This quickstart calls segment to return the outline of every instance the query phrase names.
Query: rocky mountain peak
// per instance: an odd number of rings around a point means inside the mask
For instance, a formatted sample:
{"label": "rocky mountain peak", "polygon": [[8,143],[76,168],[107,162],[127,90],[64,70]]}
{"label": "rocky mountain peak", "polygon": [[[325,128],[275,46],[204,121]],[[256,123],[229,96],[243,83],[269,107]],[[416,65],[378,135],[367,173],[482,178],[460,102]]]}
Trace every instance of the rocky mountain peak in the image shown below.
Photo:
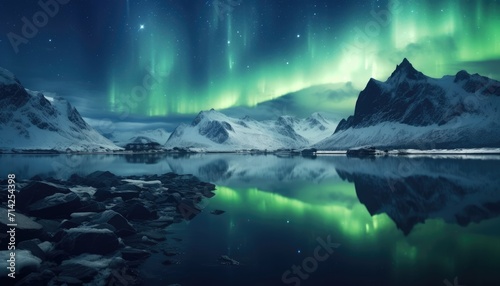
{"label": "rocky mountain peak", "polygon": [[415,69],[411,63],[405,58],[404,58],[402,62],[398,65],[397,66],[395,70],[391,75],[388,80],[388,82],[400,82],[405,79],[417,80],[421,80],[426,79],[426,76],[422,73]]}

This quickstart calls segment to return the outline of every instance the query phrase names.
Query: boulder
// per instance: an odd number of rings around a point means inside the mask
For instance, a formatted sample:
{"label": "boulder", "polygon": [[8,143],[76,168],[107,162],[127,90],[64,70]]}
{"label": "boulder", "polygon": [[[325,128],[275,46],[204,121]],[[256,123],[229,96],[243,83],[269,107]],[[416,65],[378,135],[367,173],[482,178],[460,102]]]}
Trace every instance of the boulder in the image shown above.
{"label": "boulder", "polygon": [[97,202],[92,200],[84,200],[86,201],[81,201],[81,208],[76,211],[81,212],[101,212],[106,210],[106,209],[105,205],[101,202]]}
{"label": "boulder", "polygon": [[28,240],[19,242],[17,246],[17,249],[21,249],[30,251],[32,255],[33,255],[41,259],[42,261],[45,260],[45,253],[38,245],[41,241],[37,239],[32,239],[34,240]]}
{"label": "boulder", "polygon": [[119,177],[112,173],[107,171],[97,171],[93,173],[84,178],[82,183],[86,185],[91,186],[95,188],[109,188],[123,184],[123,183]]}
{"label": "boulder", "polygon": [[181,202],[182,200],[182,196],[178,193],[173,193],[169,195],[168,195],[166,199],[165,198],[165,202],[169,203],[173,203],[177,204]]}
{"label": "boulder", "polygon": [[140,193],[139,191],[133,190],[115,190],[105,189],[101,188],[96,191],[94,195],[95,200],[100,201],[104,201],[108,199],[119,197],[121,197],[124,201],[139,197]]}
{"label": "boulder", "polygon": [[[44,286],[49,285],[49,281],[53,278],[55,277],[55,275],[52,271],[48,270],[46,270],[42,272],[33,272],[28,275],[15,284],[17,286]],[[3,284],[1,285],[5,285],[7,284]]]}
{"label": "boulder", "polygon": [[100,201],[104,201],[113,197],[110,190],[109,189],[105,189],[99,188],[99,190],[98,188],[94,194],[94,196],[95,200]]}
{"label": "boulder", "polygon": [[[15,249],[15,259],[16,257],[15,265],[16,271],[15,278],[27,276],[29,273],[38,271],[43,260],[33,255],[29,250],[19,249]],[[2,269],[0,269],[0,278],[6,276],[11,271],[6,267],[7,261],[10,257],[11,250],[2,250],[0,253],[0,261],[2,261]],[[0,285],[9,285],[3,283]]]}
{"label": "boulder", "polygon": [[54,285],[74,286],[79,286],[83,285],[83,281],[80,280],[76,278],[69,276],[57,276],[55,280],[57,284]]}
{"label": "boulder", "polygon": [[36,202],[28,207],[28,211],[29,215],[34,216],[41,218],[66,218],[73,212],[81,208],[81,204],[80,199],[76,194],[72,193],[65,194],[63,193],[56,193]]}
{"label": "boulder", "polygon": [[127,219],[120,214],[112,210],[107,210],[102,213],[98,214],[92,218],[92,222],[100,224],[103,223],[107,223],[115,228],[115,234],[121,237],[131,235],[137,233],[133,226],[129,223]]}
{"label": "boulder", "polygon": [[78,255],[84,253],[105,255],[115,251],[120,247],[117,236],[111,231],[107,229],[97,229],[85,227],[80,227],[67,230],[64,230],[65,234],[56,247],[63,250],[72,255]]}
{"label": "boulder", "polygon": [[34,181],[30,183],[26,186],[20,190],[16,197],[16,207],[21,210],[25,210],[29,205],[34,203],[49,196],[51,196],[57,193],[67,194],[70,193],[70,190],[62,186],[47,182]]}
{"label": "boulder", "polygon": [[195,204],[192,200],[184,199],[177,205],[177,210],[181,215],[184,219],[189,220],[193,219],[196,215],[198,215],[201,211]]}
{"label": "boulder", "polygon": [[55,263],[60,264],[61,262],[70,258],[69,254],[62,250],[58,249],[54,250],[52,250],[48,252],[47,252],[46,256],[47,260]]}
{"label": "boulder", "polygon": [[152,230],[139,233],[139,235],[142,235],[147,237],[150,239],[157,241],[162,241],[166,240],[167,231],[159,229],[157,230]]}
{"label": "boulder", "polygon": [[141,260],[149,257],[151,254],[150,252],[143,250],[131,248],[127,248],[122,250],[121,251],[122,257],[124,260],[131,261]]}
{"label": "boulder", "polygon": [[112,210],[116,211],[128,219],[137,220],[142,220],[157,219],[158,215],[156,211],[153,210],[149,207],[144,204],[141,200],[137,199],[133,199],[128,201],[120,203],[113,207]]}
{"label": "boulder", "polygon": [[122,191],[115,191],[111,192],[111,196],[114,197],[120,197],[125,201],[135,198],[138,198],[140,194],[139,192],[130,190],[126,190]]}
{"label": "boulder", "polygon": [[158,228],[163,228],[173,223],[174,222],[174,218],[170,216],[162,216],[156,220],[148,222],[147,225],[151,227]]}
{"label": "boulder", "polygon": [[133,191],[140,192],[146,189],[144,188],[143,188],[137,185],[138,184],[127,183],[126,184],[115,186],[115,190],[113,191]]}
{"label": "boulder", "polygon": [[70,277],[81,281],[87,283],[93,280],[96,275],[99,272],[95,269],[81,264],[75,263],[64,263],[56,269],[56,273],[59,273],[59,277]]}
{"label": "boulder", "polygon": [[[45,238],[47,235],[44,230],[42,225],[34,221],[30,218],[20,213],[15,212],[15,221],[13,222],[10,221],[8,215],[8,209],[0,207],[0,236],[2,243],[2,249],[7,249],[3,242],[4,242],[3,237],[7,237],[7,233],[12,227],[8,226],[8,224],[16,223],[16,241],[25,240],[35,238]],[[5,244],[7,241],[5,239]]]}

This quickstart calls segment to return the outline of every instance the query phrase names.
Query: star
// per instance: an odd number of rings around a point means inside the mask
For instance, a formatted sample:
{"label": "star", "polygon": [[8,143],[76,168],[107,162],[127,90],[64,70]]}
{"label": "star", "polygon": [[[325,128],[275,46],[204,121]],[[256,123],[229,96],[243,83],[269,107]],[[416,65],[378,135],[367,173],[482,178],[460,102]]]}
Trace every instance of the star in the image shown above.
{"label": "star", "polygon": [[52,39],[47,40],[50,42],[52,42]]}
{"label": "star", "polygon": [[298,35],[295,37],[300,38],[300,34],[296,34]]}
{"label": "star", "polygon": [[146,25],[142,24],[139,26],[139,30],[144,30],[145,26]]}

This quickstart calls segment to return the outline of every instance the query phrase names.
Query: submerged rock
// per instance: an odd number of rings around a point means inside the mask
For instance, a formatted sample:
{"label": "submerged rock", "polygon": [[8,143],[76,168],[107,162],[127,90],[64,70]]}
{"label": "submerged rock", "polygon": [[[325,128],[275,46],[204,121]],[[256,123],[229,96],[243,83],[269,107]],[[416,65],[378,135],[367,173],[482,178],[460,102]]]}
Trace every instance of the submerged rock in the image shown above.
{"label": "submerged rock", "polygon": [[148,258],[151,254],[150,252],[143,250],[131,248],[127,248],[122,250],[121,251],[122,258],[128,261],[133,261],[140,260]]}
{"label": "submerged rock", "polygon": [[237,261],[233,259],[226,255],[222,255],[219,259],[220,263],[224,265],[240,265],[240,262]]}
{"label": "submerged rock", "polygon": [[220,215],[224,213],[225,213],[225,211],[216,209],[217,210],[213,210],[212,209],[211,214],[217,215]]}

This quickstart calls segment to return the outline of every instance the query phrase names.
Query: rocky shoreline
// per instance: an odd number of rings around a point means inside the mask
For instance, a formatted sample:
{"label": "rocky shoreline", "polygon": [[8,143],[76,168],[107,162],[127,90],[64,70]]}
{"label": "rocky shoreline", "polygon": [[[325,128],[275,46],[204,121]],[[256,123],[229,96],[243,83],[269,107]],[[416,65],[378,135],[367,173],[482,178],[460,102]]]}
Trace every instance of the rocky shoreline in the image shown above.
{"label": "rocky shoreline", "polygon": [[[15,212],[17,227],[15,231],[16,254],[15,279],[7,276],[9,269],[0,269],[0,285],[141,285],[139,267],[143,261],[153,253],[161,252],[165,257],[165,265],[175,253],[160,251],[155,246],[166,244],[167,234],[165,228],[171,224],[193,219],[201,211],[203,202],[214,196],[215,185],[203,182],[191,175],[170,174],[121,177],[108,172],[98,171],[84,177],[74,174],[66,181],[49,178],[36,177],[17,183]],[[3,262],[9,259],[8,236],[9,225],[7,206],[4,202],[0,208],[0,232],[1,246],[0,257]],[[0,182],[1,189],[7,189],[7,179]]]}

